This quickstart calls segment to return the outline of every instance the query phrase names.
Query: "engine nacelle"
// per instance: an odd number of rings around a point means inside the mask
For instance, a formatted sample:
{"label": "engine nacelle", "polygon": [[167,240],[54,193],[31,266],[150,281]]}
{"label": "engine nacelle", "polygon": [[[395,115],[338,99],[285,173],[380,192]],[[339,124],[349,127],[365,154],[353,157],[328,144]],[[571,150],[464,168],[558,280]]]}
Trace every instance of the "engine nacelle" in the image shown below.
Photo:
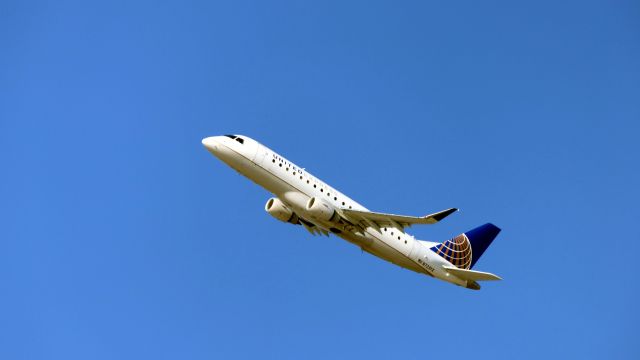
{"label": "engine nacelle", "polygon": [[299,224],[299,219],[297,215],[278,198],[270,198],[265,205],[265,210],[272,216],[280,221],[287,222],[295,224]]}
{"label": "engine nacelle", "polygon": [[306,210],[309,214],[312,217],[319,220],[326,221],[336,220],[339,216],[336,211],[334,207],[328,204],[321,199],[316,197],[311,197],[308,201],[306,205]]}

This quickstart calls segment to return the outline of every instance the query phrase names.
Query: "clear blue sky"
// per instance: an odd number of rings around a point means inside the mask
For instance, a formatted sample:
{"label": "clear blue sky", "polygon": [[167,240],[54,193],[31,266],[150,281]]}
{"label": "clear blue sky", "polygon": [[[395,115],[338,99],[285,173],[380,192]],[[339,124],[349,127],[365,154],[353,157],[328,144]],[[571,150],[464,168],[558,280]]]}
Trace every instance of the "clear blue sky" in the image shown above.
{"label": "clear blue sky", "polygon": [[[321,1],[204,1],[10,2],[0,4],[0,359],[354,359],[638,358],[639,282],[638,276],[640,175],[640,6],[634,1],[437,2]],[[501,275],[505,281],[485,284],[479,293],[460,288],[390,265],[337,238],[314,238],[303,229],[271,219],[262,209],[270,194],[235,173],[203,149],[201,137],[236,132],[254,137],[373,210],[418,215],[452,207],[463,209],[438,225],[413,228],[418,239],[444,240],[490,220],[504,230],[475,267]]]}

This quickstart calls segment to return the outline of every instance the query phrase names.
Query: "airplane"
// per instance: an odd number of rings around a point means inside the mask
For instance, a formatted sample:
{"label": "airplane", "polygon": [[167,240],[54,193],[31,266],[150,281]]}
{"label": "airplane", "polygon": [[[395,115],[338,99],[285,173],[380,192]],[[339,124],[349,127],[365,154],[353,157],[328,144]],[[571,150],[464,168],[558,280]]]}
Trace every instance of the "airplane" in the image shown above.
{"label": "airplane", "polygon": [[415,239],[404,230],[409,226],[421,224],[435,224],[458,210],[451,208],[424,216],[409,216],[372,212],[274,151],[247,136],[239,135],[223,135],[203,138],[202,143],[207,150],[236,171],[264,188],[276,197],[269,198],[265,205],[266,212],[280,221],[302,226],[313,235],[326,235],[333,234],[359,247],[366,252],[404,268],[442,280],[469,289],[480,290],[478,281],[501,280],[498,276],[491,273],[472,270],[478,260],[501,230],[490,222],[440,243]]}

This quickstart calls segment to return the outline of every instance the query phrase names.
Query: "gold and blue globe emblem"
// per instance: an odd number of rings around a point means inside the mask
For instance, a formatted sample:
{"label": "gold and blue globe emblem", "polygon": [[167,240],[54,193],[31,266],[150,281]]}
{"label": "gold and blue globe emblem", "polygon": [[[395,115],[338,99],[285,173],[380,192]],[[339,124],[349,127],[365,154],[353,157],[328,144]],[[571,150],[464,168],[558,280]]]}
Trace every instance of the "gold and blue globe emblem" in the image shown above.
{"label": "gold and blue globe emblem", "polygon": [[461,234],[450,240],[448,240],[431,248],[431,250],[445,259],[455,266],[461,269],[468,269],[471,267],[472,259],[472,249],[469,240],[465,234]]}

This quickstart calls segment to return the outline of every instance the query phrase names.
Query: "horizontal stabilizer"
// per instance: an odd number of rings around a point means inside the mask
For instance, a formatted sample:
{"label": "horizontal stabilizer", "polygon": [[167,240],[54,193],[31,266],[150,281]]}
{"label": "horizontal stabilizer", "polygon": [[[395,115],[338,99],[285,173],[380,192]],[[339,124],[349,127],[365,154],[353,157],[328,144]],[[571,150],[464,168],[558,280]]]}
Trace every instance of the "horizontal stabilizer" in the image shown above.
{"label": "horizontal stabilizer", "polygon": [[444,269],[448,272],[463,280],[478,281],[502,280],[500,277],[494,274],[485,272],[470,270],[460,269],[456,267],[450,266],[444,266]]}

